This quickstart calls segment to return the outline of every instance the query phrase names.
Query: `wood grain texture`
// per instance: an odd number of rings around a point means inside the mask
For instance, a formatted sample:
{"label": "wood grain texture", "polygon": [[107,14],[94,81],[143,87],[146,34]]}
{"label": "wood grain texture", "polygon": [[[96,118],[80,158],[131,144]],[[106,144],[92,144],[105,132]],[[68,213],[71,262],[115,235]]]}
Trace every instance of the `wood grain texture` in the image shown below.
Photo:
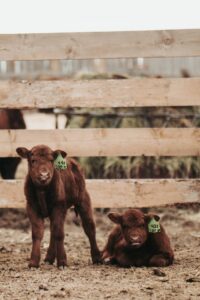
{"label": "wood grain texture", "polygon": [[200,56],[200,29],[188,29],[186,30],[175,30],[141,31],[115,32],[99,32],[77,33],[62,33],[28,34],[0,34],[0,60],[21,60],[76,59],[104,58],[153,57],[165,57],[188,56]]}
{"label": "wood grain texture", "polygon": [[20,82],[10,81],[0,81],[0,108],[48,108],[85,107],[134,107],[167,106],[195,106],[200,105],[200,78],[174,78],[168,79],[146,78],[136,79],[118,80],[86,80],[38,81],[32,82],[24,81]]}
{"label": "wood grain texture", "polygon": [[[146,207],[168,205],[176,203],[187,203],[200,202],[200,180],[194,179],[183,180],[167,179],[142,179],[138,180],[130,179],[121,179],[119,180],[87,180],[86,183],[88,190],[91,196],[93,207],[107,207],[114,208],[125,207],[123,208],[132,207]],[[0,207],[19,208],[25,207],[25,199],[23,193],[24,180],[0,180]]]}
{"label": "wood grain texture", "polygon": [[0,156],[4,157],[9,156],[16,156],[15,148],[23,146],[29,149],[36,145],[41,144],[47,145],[53,149],[61,149],[66,150],[69,156],[138,156],[142,155],[149,156],[198,156],[200,153],[200,128],[116,128],[97,128],[89,129],[75,129],[53,130],[0,130]]}

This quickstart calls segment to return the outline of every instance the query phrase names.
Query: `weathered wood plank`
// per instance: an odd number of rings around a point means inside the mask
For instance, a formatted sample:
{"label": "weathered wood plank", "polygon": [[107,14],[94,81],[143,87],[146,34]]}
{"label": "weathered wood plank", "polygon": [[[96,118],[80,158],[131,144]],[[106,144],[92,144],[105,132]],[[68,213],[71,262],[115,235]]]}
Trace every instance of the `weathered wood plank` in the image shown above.
{"label": "weathered wood plank", "polygon": [[[200,180],[192,179],[185,180],[163,179],[142,179],[138,180],[130,179],[122,179],[118,180],[87,180],[87,187],[91,197],[93,207],[108,207],[112,208],[127,207],[146,207],[168,205],[176,203],[181,203],[200,202]],[[25,201],[23,193],[23,180],[14,180],[6,181],[0,180],[0,207],[21,208],[25,207]]]}
{"label": "weathered wood plank", "polygon": [[194,106],[200,105],[200,78],[174,78],[168,79],[137,78],[125,80],[85,80],[39,81],[32,82],[24,81],[20,82],[10,81],[0,81],[0,108],[46,108],[57,107],[61,108],[68,107],[135,107],[158,106]]}
{"label": "weathered wood plank", "polygon": [[15,148],[22,146],[26,147],[29,149],[38,144],[44,144],[48,145],[53,149],[66,149],[69,156],[137,156],[141,155],[150,156],[198,156],[200,153],[200,128],[116,128],[85,128],[83,129],[44,130],[0,130],[0,157],[11,156],[16,156]]}
{"label": "weathered wood plank", "polygon": [[185,30],[169,30],[147,31],[110,32],[73,33],[18,34],[0,34],[0,60],[31,60],[54,59],[80,59],[101,58],[156,57],[196,56],[200,56],[200,29],[189,29]]}

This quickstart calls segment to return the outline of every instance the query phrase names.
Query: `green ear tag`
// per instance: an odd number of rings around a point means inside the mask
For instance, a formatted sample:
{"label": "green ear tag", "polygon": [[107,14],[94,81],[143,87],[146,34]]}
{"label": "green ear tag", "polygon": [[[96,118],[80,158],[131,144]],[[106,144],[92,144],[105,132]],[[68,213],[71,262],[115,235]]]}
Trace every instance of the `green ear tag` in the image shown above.
{"label": "green ear tag", "polygon": [[57,170],[65,170],[67,167],[67,163],[65,159],[63,158],[61,154],[60,153],[54,161],[54,165]]}
{"label": "green ear tag", "polygon": [[160,232],[160,225],[158,221],[156,221],[153,217],[148,224],[148,232],[151,233],[156,233]]}

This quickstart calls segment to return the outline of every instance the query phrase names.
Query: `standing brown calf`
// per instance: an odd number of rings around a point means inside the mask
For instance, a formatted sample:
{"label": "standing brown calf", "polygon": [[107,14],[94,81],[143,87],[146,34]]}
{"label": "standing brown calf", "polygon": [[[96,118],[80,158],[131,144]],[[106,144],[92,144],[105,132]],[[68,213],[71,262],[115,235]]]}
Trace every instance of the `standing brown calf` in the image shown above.
{"label": "standing brown calf", "polygon": [[44,218],[50,217],[50,224],[51,232],[50,243],[45,260],[52,265],[57,257],[57,267],[63,267],[67,265],[67,260],[64,248],[64,222],[66,214],[68,208],[74,206],[76,211],[81,217],[84,230],[89,239],[91,248],[91,254],[93,263],[99,263],[101,260],[100,253],[96,241],[95,226],[92,213],[90,198],[85,186],[85,180],[78,164],[74,160],[70,159],[65,170],[57,170],[54,165],[54,161],[60,153],[64,159],[67,155],[65,151],[59,150],[53,151],[48,147],[44,145],[38,145],[29,150],[22,147],[16,149],[17,153],[22,157],[28,159],[28,172],[25,184],[25,194],[27,201],[27,211],[32,227],[32,252],[29,267],[39,267],[40,257],[40,246],[44,230]]}
{"label": "standing brown calf", "polygon": [[123,267],[138,266],[155,266],[160,267],[167,266],[173,263],[174,256],[172,248],[171,248],[169,239],[162,225],[160,225],[160,232],[152,233],[149,232],[148,227],[149,222],[154,218],[154,220],[159,221],[159,216],[151,214],[146,215],[139,210],[133,209],[129,209],[124,214],[110,213],[107,216],[118,225],[114,228],[109,236],[108,241],[103,251],[103,261],[117,264]]}

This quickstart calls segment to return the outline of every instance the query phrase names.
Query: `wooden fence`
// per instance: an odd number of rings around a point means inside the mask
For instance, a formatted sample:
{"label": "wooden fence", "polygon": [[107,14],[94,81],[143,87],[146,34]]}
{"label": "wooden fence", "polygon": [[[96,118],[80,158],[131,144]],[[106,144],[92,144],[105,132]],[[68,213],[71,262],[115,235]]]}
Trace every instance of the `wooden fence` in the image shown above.
{"label": "wooden fence", "polygon": [[[18,82],[4,81],[0,82],[0,108],[12,108],[87,107],[109,107],[182,106],[200,106],[200,78],[139,79],[135,78],[126,80],[99,80],[85,81],[71,80],[24,82]],[[167,57],[200,56],[200,30],[170,30],[166,31],[87,33],[36,34],[0,35],[0,60],[36,60],[59,59],[117,58],[140,57]],[[137,128],[101,129],[32,130],[0,130],[0,157],[16,156],[15,148],[19,146],[31,147],[37,144],[44,143],[53,148],[63,148],[72,156],[135,156],[139,155],[154,156],[198,156],[200,152],[200,128]],[[191,179],[179,180],[168,179],[128,180],[87,180],[88,189],[92,197],[93,207],[109,207],[152,206],[176,203],[199,202],[200,198],[200,180]],[[0,207],[24,207],[23,180],[0,180]]]}

